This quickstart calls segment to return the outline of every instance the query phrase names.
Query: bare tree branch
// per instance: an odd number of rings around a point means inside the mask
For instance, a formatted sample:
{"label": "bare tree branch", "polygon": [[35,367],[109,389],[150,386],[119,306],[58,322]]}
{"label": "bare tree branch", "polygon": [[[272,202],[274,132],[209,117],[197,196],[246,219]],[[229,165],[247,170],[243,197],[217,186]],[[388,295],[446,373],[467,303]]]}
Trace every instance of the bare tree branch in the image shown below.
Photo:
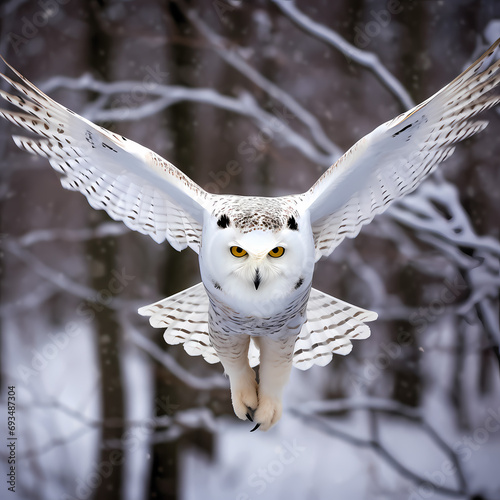
{"label": "bare tree branch", "polygon": [[[458,489],[454,489],[435,483],[416,473],[401,463],[378,439],[377,431],[370,439],[364,439],[343,431],[333,426],[328,419],[319,417],[314,414],[294,409],[289,412],[294,416],[298,418],[328,435],[338,438],[354,446],[359,447],[372,449],[392,467],[397,473],[416,484],[430,484],[438,492],[455,497],[461,497],[467,494],[467,490],[462,470],[459,474],[459,479],[460,485]],[[454,462],[460,467],[460,464],[455,456]],[[405,411],[402,415],[409,415]],[[410,417],[412,420],[416,417]],[[446,450],[450,450],[448,446]]]}
{"label": "bare tree branch", "polygon": [[22,236],[17,239],[17,244],[22,247],[27,247],[32,246],[38,243],[43,242],[62,240],[72,242],[79,242],[86,241],[93,238],[102,238],[111,236],[115,237],[131,233],[130,231],[123,223],[109,222],[105,222],[94,228],[71,229],[61,228],[57,228],[34,230]]}
{"label": "bare tree branch", "polygon": [[[182,86],[157,85],[142,90],[153,96],[160,96],[160,98],[132,108],[122,107],[104,110],[100,110],[93,106],[83,113],[89,120],[101,122],[139,120],[158,113],[172,105],[182,101],[186,101],[204,103],[251,118],[262,131],[270,132],[284,143],[299,150],[305,157],[318,164],[329,166],[332,160],[332,155],[321,153],[312,144],[300,134],[296,132],[286,123],[273,114],[265,111],[259,106],[252,95],[243,91],[237,98],[225,96],[213,89],[205,88],[190,88]],[[98,81],[88,74],[76,79],[61,77],[53,77],[41,86],[45,92],[51,92],[58,88],[63,88],[92,91],[110,95],[117,93],[132,93],[143,85],[141,82],[125,81],[110,83]]]}
{"label": "bare tree branch", "polygon": [[397,98],[405,111],[414,106],[414,102],[406,90],[398,80],[382,65],[378,56],[370,52],[361,50],[349,43],[334,31],[321,24],[314,21],[300,11],[293,2],[286,0],[270,0],[275,4],[296,24],[305,31],[334,47],[344,54],[347,58],[369,69],[374,73],[384,86],[390,90]]}
{"label": "bare tree branch", "polygon": [[182,8],[195,27],[203,34],[220,56],[223,59],[230,65],[273,98],[280,102],[303,123],[307,126],[310,133],[317,145],[330,154],[332,158],[331,163],[336,159],[342,155],[343,151],[335,144],[331,140],[326,134],[317,118],[300,104],[296,99],[277,85],[266,78],[254,68],[247,63],[239,53],[242,49],[233,43],[230,49],[228,40],[216,34],[200,17],[193,8],[187,9],[184,2],[177,2]]}
{"label": "bare tree branch", "polygon": [[183,383],[194,389],[200,390],[227,389],[229,386],[228,381],[220,375],[214,375],[210,377],[198,377],[186,370],[167,352],[161,349],[155,344],[144,336],[140,334],[131,327],[129,334],[132,341],[139,347],[150,355],[151,357],[164,366],[177,378]]}

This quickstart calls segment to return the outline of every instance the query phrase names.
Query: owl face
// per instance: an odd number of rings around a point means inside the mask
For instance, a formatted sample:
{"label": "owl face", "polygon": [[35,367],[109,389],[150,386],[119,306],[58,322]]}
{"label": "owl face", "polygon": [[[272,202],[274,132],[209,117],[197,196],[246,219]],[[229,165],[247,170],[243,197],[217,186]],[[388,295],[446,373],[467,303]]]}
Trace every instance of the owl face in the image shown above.
{"label": "owl face", "polygon": [[242,228],[231,222],[230,216],[223,216],[204,226],[202,245],[200,256],[200,267],[204,283],[209,287],[211,292],[224,295],[226,302],[235,296],[253,306],[261,302],[279,302],[304,289],[310,285],[314,266],[314,246],[311,229],[307,217],[287,222],[278,231],[273,225],[270,229],[256,223],[255,229],[249,230],[247,226]]}

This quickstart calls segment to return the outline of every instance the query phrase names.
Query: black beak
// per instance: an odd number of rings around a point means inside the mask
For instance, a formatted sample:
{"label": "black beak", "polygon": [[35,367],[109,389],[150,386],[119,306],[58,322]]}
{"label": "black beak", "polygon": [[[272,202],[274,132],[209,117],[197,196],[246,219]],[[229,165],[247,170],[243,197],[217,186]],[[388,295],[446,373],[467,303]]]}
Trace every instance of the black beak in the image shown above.
{"label": "black beak", "polygon": [[259,270],[257,267],[254,281],[255,289],[257,290],[261,282],[261,278],[260,275]]}

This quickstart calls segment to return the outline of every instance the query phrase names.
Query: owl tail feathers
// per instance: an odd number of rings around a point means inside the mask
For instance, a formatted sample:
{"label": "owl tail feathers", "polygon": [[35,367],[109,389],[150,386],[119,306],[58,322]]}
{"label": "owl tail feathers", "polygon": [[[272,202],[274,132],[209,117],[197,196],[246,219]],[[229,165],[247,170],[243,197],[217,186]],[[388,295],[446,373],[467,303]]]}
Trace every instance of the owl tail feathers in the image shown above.
{"label": "owl tail feathers", "polygon": [[[307,321],[303,326],[295,345],[293,365],[304,371],[314,365],[324,366],[332,360],[333,354],[347,355],[352,349],[351,339],[364,339],[370,335],[370,328],[364,323],[377,319],[376,313],[349,304],[312,288],[307,310]],[[203,284],[199,284],[155,303],[143,307],[138,310],[140,315],[149,317],[150,324],[157,328],[165,328],[164,339],[170,345],[183,344],[185,351],[192,356],[202,355],[205,360],[212,365],[220,360],[210,342],[208,331],[208,318],[209,300]],[[248,354],[250,366],[254,367],[259,364],[259,350],[252,337]]]}
{"label": "owl tail feathers", "polygon": [[[165,341],[171,345],[183,344],[185,351],[192,356],[202,356],[208,363],[213,364],[220,361],[215,350],[211,345],[208,330],[208,318],[209,300],[202,282],[194,286],[162,300],[139,309],[138,313],[143,316],[149,316],[150,324],[156,328],[166,328],[164,335]],[[249,354],[249,362],[252,367],[259,364],[259,351],[253,339],[250,343]]]}
{"label": "owl tail feathers", "polygon": [[311,289],[307,310],[307,321],[303,326],[295,345],[293,365],[304,371],[314,365],[324,366],[332,360],[333,354],[347,355],[352,349],[351,339],[364,339],[370,336],[370,328],[364,323],[374,321],[377,317],[377,313],[354,306],[326,294],[315,289]]}
{"label": "owl tail feathers", "polygon": [[194,286],[162,300],[139,309],[138,313],[143,316],[149,316],[150,325],[157,328],[166,328],[164,338],[167,343],[172,345],[183,344],[185,351],[192,356],[202,355],[209,364],[217,363],[219,359],[214,349],[210,343],[208,331],[208,316],[209,300],[202,282]]}

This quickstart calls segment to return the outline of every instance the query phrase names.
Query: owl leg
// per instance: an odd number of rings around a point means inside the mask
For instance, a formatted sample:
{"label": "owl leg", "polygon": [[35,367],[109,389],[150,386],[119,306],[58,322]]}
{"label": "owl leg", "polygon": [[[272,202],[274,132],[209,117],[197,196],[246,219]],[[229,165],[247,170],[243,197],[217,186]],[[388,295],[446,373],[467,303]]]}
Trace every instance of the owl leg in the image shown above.
{"label": "owl leg", "polygon": [[254,416],[254,420],[257,424],[256,429],[260,425],[261,430],[267,430],[272,426],[280,419],[282,412],[282,395],[283,389],[288,380],[292,366],[294,348],[296,339],[296,335],[278,339],[268,337],[256,337],[260,352],[259,384],[258,393],[258,406]]}
{"label": "owl leg", "polygon": [[242,420],[252,420],[251,415],[257,407],[258,402],[257,389],[257,384],[254,370],[250,367],[248,359],[248,353],[250,337],[246,335],[227,335],[218,333],[210,336],[212,344],[219,358],[230,381],[232,403],[235,414]]}

